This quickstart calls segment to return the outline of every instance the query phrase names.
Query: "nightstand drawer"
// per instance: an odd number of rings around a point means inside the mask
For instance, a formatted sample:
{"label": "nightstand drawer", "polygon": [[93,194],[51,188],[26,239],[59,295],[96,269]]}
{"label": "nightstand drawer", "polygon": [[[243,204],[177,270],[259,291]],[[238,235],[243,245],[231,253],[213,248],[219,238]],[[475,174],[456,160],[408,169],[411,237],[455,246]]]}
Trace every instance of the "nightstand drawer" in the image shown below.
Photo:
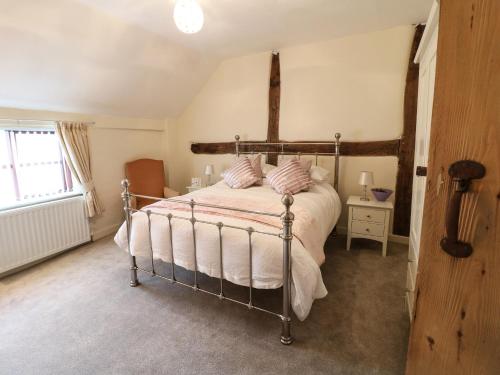
{"label": "nightstand drawer", "polygon": [[384,226],[383,224],[379,224],[362,221],[358,221],[354,220],[352,222],[352,232],[354,233],[363,234],[367,235],[380,237],[384,236]]}
{"label": "nightstand drawer", "polygon": [[356,220],[371,221],[369,222],[383,223],[385,222],[385,218],[386,212],[382,210],[378,210],[366,208],[357,207],[353,207],[353,219]]}

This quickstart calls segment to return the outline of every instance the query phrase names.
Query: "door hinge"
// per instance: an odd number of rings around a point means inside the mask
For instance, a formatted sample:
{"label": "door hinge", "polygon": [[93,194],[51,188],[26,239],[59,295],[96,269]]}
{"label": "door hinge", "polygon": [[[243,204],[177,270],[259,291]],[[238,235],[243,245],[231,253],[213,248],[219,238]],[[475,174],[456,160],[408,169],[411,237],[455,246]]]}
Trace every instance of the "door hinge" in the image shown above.
{"label": "door hinge", "polygon": [[416,176],[427,176],[427,167],[421,166],[417,166],[416,169]]}

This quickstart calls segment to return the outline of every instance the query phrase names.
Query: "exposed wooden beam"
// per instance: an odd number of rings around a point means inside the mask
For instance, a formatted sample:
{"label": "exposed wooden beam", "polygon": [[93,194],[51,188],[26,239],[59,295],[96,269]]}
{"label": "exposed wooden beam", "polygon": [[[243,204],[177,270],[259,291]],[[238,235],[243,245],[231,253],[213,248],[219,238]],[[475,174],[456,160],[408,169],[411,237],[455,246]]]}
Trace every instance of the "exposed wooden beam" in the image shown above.
{"label": "exposed wooden beam", "polygon": [[[340,151],[342,156],[398,156],[400,145],[400,139],[393,140],[362,142],[341,142]],[[283,151],[293,153],[299,152],[311,154],[318,153],[330,153],[334,152],[334,143],[322,141],[295,141],[283,146]],[[218,142],[216,143],[195,143],[191,144],[191,151],[196,154],[235,154],[235,142]],[[266,142],[264,141],[248,141],[246,142],[240,142],[239,148],[241,152],[250,151],[260,152],[264,153],[268,151],[282,151],[281,147],[274,145],[252,145],[251,149],[247,143],[258,142]],[[319,145],[312,143],[327,143]]]}
{"label": "exposed wooden beam", "polygon": [[399,153],[399,157],[395,198],[393,233],[399,235],[408,236],[410,229],[411,206],[413,175],[416,124],[418,91],[419,65],[413,62],[424,30],[424,25],[417,25],[416,27],[409,59],[404,99],[404,124]]}
{"label": "exposed wooden beam", "polygon": [[[280,61],[278,52],[273,52],[272,54],[271,69],[270,74],[269,97],[268,129],[267,134],[267,142],[278,142],[279,138],[279,123],[280,101],[280,83]],[[277,161],[277,156],[274,154],[270,154],[267,159],[267,163],[276,165]]]}

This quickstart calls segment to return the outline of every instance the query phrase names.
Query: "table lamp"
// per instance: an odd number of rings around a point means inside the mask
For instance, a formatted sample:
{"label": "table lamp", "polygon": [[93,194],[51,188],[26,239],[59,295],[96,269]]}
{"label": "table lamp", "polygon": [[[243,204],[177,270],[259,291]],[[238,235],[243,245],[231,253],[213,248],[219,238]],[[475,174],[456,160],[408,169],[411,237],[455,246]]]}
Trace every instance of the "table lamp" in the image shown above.
{"label": "table lamp", "polygon": [[367,186],[369,185],[373,185],[374,181],[373,180],[373,172],[369,171],[361,171],[359,178],[358,183],[363,186],[364,190],[364,194],[360,199],[364,201],[368,201],[370,200],[367,195]]}
{"label": "table lamp", "polygon": [[210,165],[206,165],[205,170],[205,175],[208,176],[208,186],[212,185],[211,184],[211,177],[214,173],[214,169],[213,165],[209,164]]}

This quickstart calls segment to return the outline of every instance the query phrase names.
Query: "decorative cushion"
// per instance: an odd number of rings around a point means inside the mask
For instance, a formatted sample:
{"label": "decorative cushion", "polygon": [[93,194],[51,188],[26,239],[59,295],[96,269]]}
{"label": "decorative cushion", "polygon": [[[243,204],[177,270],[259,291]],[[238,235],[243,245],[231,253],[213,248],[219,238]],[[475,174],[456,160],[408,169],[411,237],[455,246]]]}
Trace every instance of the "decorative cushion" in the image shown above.
{"label": "decorative cushion", "polygon": [[324,168],[317,166],[312,166],[310,170],[310,177],[315,181],[323,182],[324,181],[328,181],[328,179],[330,175],[330,171]]}
{"label": "decorative cushion", "polygon": [[262,159],[262,154],[258,153],[260,154],[245,156],[247,155],[239,155],[241,156],[235,158],[233,162],[233,163],[240,159],[247,158],[249,159],[258,177],[261,178],[263,177],[262,164],[263,166]]}
{"label": "decorative cushion", "polygon": [[301,191],[309,189],[314,183],[310,177],[308,172],[301,166],[299,161],[295,159],[289,159],[276,168],[269,172],[266,177],[269,183],[275,191],[281,194],[289,193],[290,194],[295,194]]}
{"label": "decorative cushion", "polygon": [[232,188],[239,189],[246,188],[254,184],[258,183],[262,181],[262,179],[258,177],[249,159],[245,157],[246,158],[238,158],[233,164],[231,168],[224,172],[224,179],[227,184]]}
{"label": "decorative cushion", "polygon": [[278,161],[278,167],[287,162],[290,160],[296,160],[299,162],[301,167],[307,172],[311,169],[312,164],[312,160],[300,159],[294,157],[290,159],[284,158],[279,158]]}
{"label": "decorative cushion", "polygon": [[249,157],[249,159],[254,170],[257,176],[261,179],[262,179],[263,175],[262,164],[261,166],[262,155],[260,154],[255,155],[257,156]]}

